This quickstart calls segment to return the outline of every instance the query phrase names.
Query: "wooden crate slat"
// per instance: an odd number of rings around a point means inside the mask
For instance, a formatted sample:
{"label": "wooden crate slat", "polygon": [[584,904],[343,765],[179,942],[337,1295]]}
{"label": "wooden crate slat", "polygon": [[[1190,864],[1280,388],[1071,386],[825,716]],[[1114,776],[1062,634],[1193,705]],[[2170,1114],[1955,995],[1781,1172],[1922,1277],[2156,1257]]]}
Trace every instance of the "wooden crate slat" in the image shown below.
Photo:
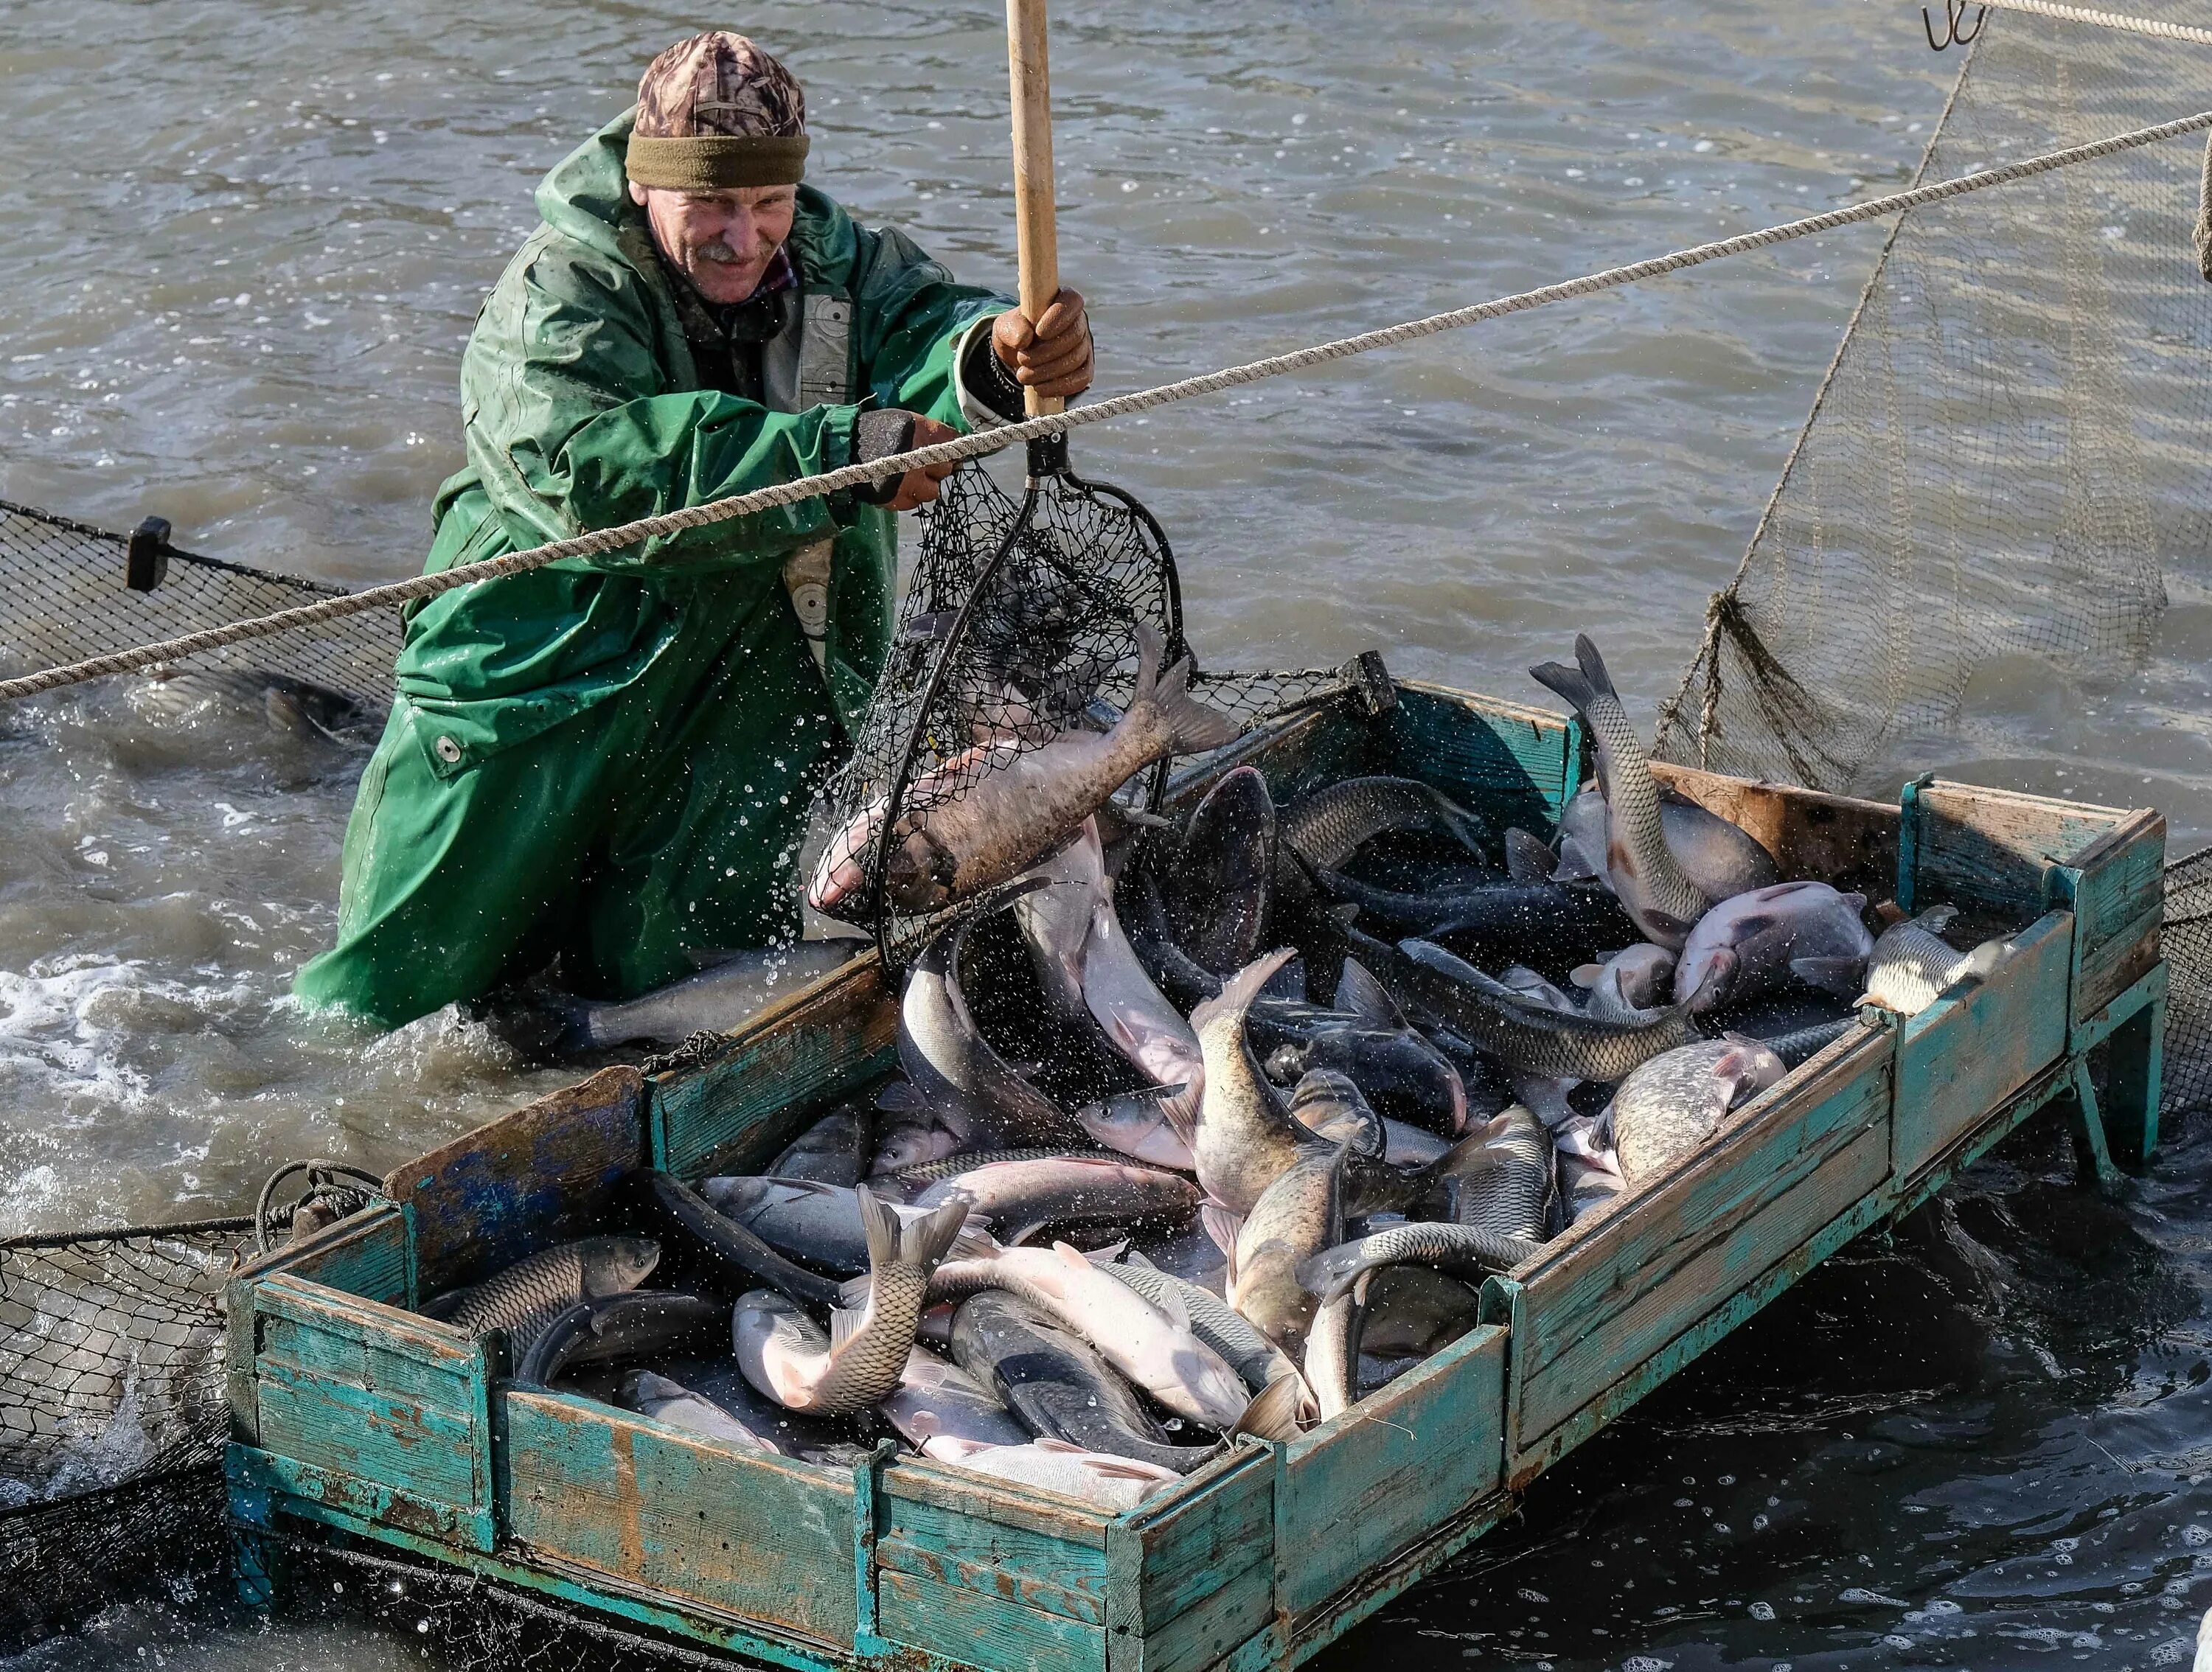
{"label": "wooden crate slat", "polygon": [[878,1632],[886,1639],[989,1672],[1103,1672],[1107,1659],[1105,1628],[1014,1604],[984,1592],[946,1584],[917,1575],[886,1570],[879,1574],[878,1590]]}

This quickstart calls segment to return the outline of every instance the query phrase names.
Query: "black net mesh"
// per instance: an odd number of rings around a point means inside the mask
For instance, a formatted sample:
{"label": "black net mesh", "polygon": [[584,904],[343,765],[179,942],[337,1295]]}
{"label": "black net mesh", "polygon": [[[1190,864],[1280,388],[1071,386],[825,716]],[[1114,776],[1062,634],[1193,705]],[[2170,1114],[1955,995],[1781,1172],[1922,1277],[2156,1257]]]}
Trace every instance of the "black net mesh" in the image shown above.
{"label": "black net mesh", "polygon": [[[853,757],[834,787],[834,833],[824,867],[851,867],[829,910],[874,929],[887,958],[900,964],[949,917],[1007,878],[956,871],[937,840],[947,811],[997,774],[1022,769],[1025,758],[1072,731],[1109,732],[1138,689],[1143,636],[1152,635],[1164,671],[1186,654],[1175,559],[1159,525],[1121,490],[1060,471],[1036,472],[1023,499],[1007,495],[979,465],[951,477],[927,521],[898,630]],[[1197,677],[1192,692],[1236,731],[1348,689],[1343,672]],[[1121,793],[1126,806],[1149,811],[1166,781],[1168,760],[1146,758]]]}
{"label": "black net mesh", "polygon": [[217,1562],[222,1491],[217,1468],[226,1430],[220,1289],[251,1224],[240,1218],[155,1229],[0,1240],[0,1632],[15,1635],[54,1627],[113,1594],[152,1582],[173,1585]]}
{"label": "black net mesh", "polygon": [[[2204,459],[2212,450],[2212,390],[2203,349],[2212,337],[2212,295],[2191,252],[2203,145],[2175,140],[1904,216],[1894,231],[1736,579],[1715,602],[1706,641],[1661,727],[1661,752],[1726,772],[1867,793],[1891,792],[1916,749],[1948,752],[1975,720],[1974,684],[2050,668],[2111,671],[2143,657],[2164,599],[2161,569],[2198,562],[2212,532]],[[2204,106],[2207,49],[1994,10],[1974,40],[1921,175],[1937,179],[2187,114]],[[2173,0],[2127,9],[2198,21]]]}
{"label": "black net mesh", "polygon": [[[160,543],[143,542],[166,570],[152,590],[132,590],[126,583],[130,538],[31,508],[0,500],[0,675],[17,676],[343,594],[343,588],[203,556]],[[392,666],[400,645],[400,621],[395,611],[377,610],[241,644],[191,660],[189,671],[169,676],[204,687],[224,681],[303,705],[311,721],[327,729],[356,729],[366,717],[380,723],[391,698]]]}
{"label": "black net mesh", "polygon": [[2172,1120],[2212,1105],[2212,848],[2173,863],[2166,871],[2163,950],[2169,964],[2169,998],[2164,1045],[2163,1117]]}

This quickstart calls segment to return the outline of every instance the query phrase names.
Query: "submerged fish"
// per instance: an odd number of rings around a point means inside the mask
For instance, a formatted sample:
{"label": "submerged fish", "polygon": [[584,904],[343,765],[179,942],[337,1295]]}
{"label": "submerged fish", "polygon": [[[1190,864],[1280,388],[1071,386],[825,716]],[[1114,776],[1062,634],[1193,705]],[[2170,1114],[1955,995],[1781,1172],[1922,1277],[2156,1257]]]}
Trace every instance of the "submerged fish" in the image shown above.
{"label": "submerged fish", "polygon": [[[1193,664],[1188,656],[1162,672],[1164,646],[1154,629],[1139,621],[1134,628],[1140,659],[1135,689],[1119,721],[1104,735],[1070,728],[1040,747],[1024,749],[1017,739],[996,739],[970,750],[908,786],[882,883],[890,903],[908,912],[927,912],[969,897],[1015,876],[1061,844],[1130,778],[1164,757],[1209,751],[1233,741],[1241,730],[1235,720],[1198,702],[1187,690]],[[820,911],[853,907],[865,878],[865,858],[876,844],[884,808],[878,804],[865,809],[830,841],[810,885],[809,900]]]}
{"label": "submerged fish", "polygon": [[785,1450],[767,1424],[749,1424],[744,1417],[669,1377],[641,1368],[631,1371],[622,1385],[618,1398],[623,1408],[683,1430],[747,1450],[782,1456]]}
{"label": "submerged fish", "polygon": [[874,1122],[868,1109],[848,1102],[818,1118],[769,1164],[764,1171],[774,1176],[806,1180],[850,1188],[865,1176],[874,1152]]}
{"label": "submerged fish", "polygon": [[1222,979],[1201,966],[1175,940],[1157,880],[1147,869],[1139,868],[1116,886],[1117,918],[1126,931],[1129,944],[1148,979],[1176,1003],[1188,1008],[1219,994]]}
{"label": "submerged fish", "polygon": [[652,1170],[642,1176],[652,1203],[670,1226],[689,1236],[699,1249],[735,1279],[732,1292],[763,1283],[796,1300],[823,1307],[836,1304],[838,1285],[796,1264],[750,1230],[735,1224],[687,1184],[664,1171]]}
{"label": "submerged fish", "polygon": [[[1781,881],[1778,866],[1770,852],[1747,832],[1672,789],[1661,787],[1660,817],[1667,845],[1686,879],[1710,900],[1719,901]],[[1571,800],[1559,819],[1559,860],[1551,874],[1560,882],[1593,881],[1610,892],[1614,885],[1606,869],[1607,810],[1603,794],[1592,784]]]}
{"label": "submerged fish", "polygon": [[1286,1043],[1267,1054],[1267,1068],[1272,1076],[1291,1080],[1316,1071],[1340,1073],[1356,1085],[1379,1115],[1435,1133],[1455,1137],[1464,1128],[1468,1108],[1466,1089],[1458,1071],[1436,1047],[1410,1026],[1386,1028],[1353,1026],[1318,1031],[1304,1041]]}
{"label": "submerged fish", "polygon": [[438,1298],[428,1310],[470,1337],[480,1337],[495,1329],[507,1332],[511,1361],[519,1363],[538,1335],[559,1316],[577,1303],[635,1289],[653,1271],[660,1257],[660,1244],[650,1238],[624,1236],[595,1236],[554,1246],[527,1256],[478,1283]]}
{"label": "submerged fish", "polygon": [[1426,1358],[1465,1334],[1480,1322],[1480,1295],[1465,1282],[1423,1266],[1407,1265],[1383,1268],[1370,1274],[1358,1345],[1362,1353],[1384,1357]]}
{"label": "submerged fish", "polygon": [[878,1127],[869,1176],[878,1176],[927,1164],[956,1154],[963,1147],[963,1137],[940,1124],[909,1082],[896,1081],[880,1089],[876,1102],[882,1116]]}
{"label": "submerged fish", "polygon": [[1281,840],[1310,866],[1334,870],[1374,838],[1395,831],[1430,829],[1450,837],[1477,858],[1484,857],[1488,832],[1481,819],[1428,784],[1404,777],[1370,776],[1341,781],[1299,799],[1283,814],[1279,827]]}
{"label": "submerged fish", "polygon": [[737,952],[708,969],[630,1000],[613,1002],[560,997],[548,1001],[562,1024],[560,1049],[575,1052],[599,1051],[634,1042],[679,1043],[701,1031],[729,1032],[771,1003],[847,964],[866,944],[858,939],[800,941],[788,946]]}
{"label": "submerged fish", "polygon": [[1540,945],[1554,959],[1576,961],[1635,938],[1638,929],[1618,900],[1603,891],[1551,882],[1528,883],[1497,882],[1470,889],[1427,893],[1401,893],[1369,885],[1333,871],[1316,871],[1317,880],[1336,898],[1359,908],[1362,921],[1390,924],[1429,936],[1464,939],[1501,949]]}
{"label": "submerged fish", "polygon": [[1641,742],[1615,690],[1601,658],[1589,637],[1578,635],[1575,645],[1579,670],[1553,662],[1531,669],[1532,676],[1574,707],[1589,726],[1595,745],[1600,782],[1607,810],[1606,868],[1620,901],[1648,939],[1667,947],[1679,947],[1711,902],[1685,875],[1664,835],[1659,791]]}
{"label": "submerged fish", "polygon": [[982,1037],[960,985],[961,949],[975,919],[969,916],[936,936],[906,977],[896,1037],[898,1054],[912,1091],[902,1096],[894,1086],[878,1096],[879,1105],[903,1111],[916,1100],[964,1145],[1007,1148],[1070,1142],[1080,1138],[1080,1128],[1065,1110],[1014,1070]]}
{"label": "submerged fish", "polygon": [[1874,939],[1861,921],[1866,898],[1816,881],[1786,882],[1720,902],[1697,923],[1683,945],[1674,976],[1674,996],[1680,1000],[1699,993],[1698,1009],[1708,1010],[1774,990],[1793,978],[1846,1000],[1858,991]]}
{"label": "submerged fish", "polygon": [[1646,942],[1613,953],[1600,964],[1581,965],[1571,973],[1575,984],[1586,989],[1585,1006],[1592,1014],[1630,1020],[1639,1012],[1664,1006],[1669,999],[1678,964],[1675,953]]}
{"label": "submerged fish", "polygon": [[[826,1271],[849,1275],[869,1270],[878,1252],[871,1228],[877,1207],[890,1214],[902,1230],[927,1219],[945,1197],[926,1207],[884,1203],[865,1184],[849,1189],[805,1180],[739,1174],[702,1180],[697,1192],[718,1213],[787,1256]],[[992,1246],[984,1223],[971,1215],[955,1224],[948,1246],[969,1253],[987,1253]]]}
{"label": "submerged fish", "polygon": [[1759,1042],[1736,1035],[1685,1046],[1646,1062],[1626,1078],[1615,1091],[1609,1116],[1620,1172],[1632,1185],[1655,1177],[1694,1152],[1715,1134],[1728,1113],[1779,1080],[1787,1071],[1778,1058]]}
{"label": "submerged fish", "polygon": [[1162,890],[1170,927],[1176,942],[1201,967],[1218,975],[1233,974],[1257,956],[1267,946],[1277,854],[1277,812],[1263,777],[1251,766],[1239,766],[1219,778],[1192,812]]}
{"label": "submerged fish", "polygon": [[833,1310],[828,1335],[799,1306],[771,1291],[753,1291],[739,1299],[733,1321],[733,1343],[738,1363],[753,1386],[789,1409],[836,1413],[875,1405],[896,1389],[912,1347],[930,1278],[966,1225],[966,1203],[956,1200],[904,1225],[863,1185],[856,1189],[870,1254],[868,1276],[847,1286],[847,1304]]}
{"label": "submerged fish", "polygon": [[915,1199],[917,1208],[932,1208],[957,1195],[968,1199],[974,1212],[989,1222],[998,1240],[1010,1245],[1030,1241],[1048,1229],[1064,1234],[1111,1226],[1172,1227],[1188,1222],[1198,1212],[1202,1193],[1188,1178],[1123,1158],[1060,1155],[992,1161],[932,1183]]}
{"label": "submerged fish", "polygon": [[[715,1356],[659,1360],[625,1382],[620,1397],[633,1410],[641,1407],[630,1395],[643,1393],[647,1373],[657,1378],[653,1390],[667,1400],[671,1383],[751,1436],[763,1450],[839,1466],[850,1464],[854,1450],[849,1430],[840,1420],[789,1411],[757,1393],[728,1350],[730,1309],[725,1307],[722,1339]],[[690,1427],[702,1414],[688,1402],[658,1414],[674,1426]]]}
{"label": "submerged fish", "polygon": [[1316,1141],[1291,1115],[1254,1060],[1245,1036],[1246,1012],[1261,988],[1293,954],[1283,948],[1254,962],[1226,983],[1220,996],[1200,1006],[1192,1018],[1205,1055],[1206,1086],[1192,1147],[1199,1181],[1209,1197],[1237,1215],[1248,1213],[1264,1189]]}
{"label": "submerged fish", "polygon": [[1928,1008],[1948,988],[1958,983],[1987,981],[2012,953],[2011,943],[1999,938],[1985,941],[1969,952],[1960,952],[1942,938],[1942,933],[1958,915],[1955,907],[1938,906],[1887,929],[1874,944],[1868,966],[1865,993],[1862,1000],[1909,1016]]}
{"label": "submerged fish", "polygon": [[991,1444],[951,1438],[933,1443],[925,1452],[936,1462],[1047,1490],[1116,1513],[1126,1512],[1182,1477],[1177,1470],[1133,1457],[1089,1450],[1055,1438],[1025,1438],[1022,1444]]}

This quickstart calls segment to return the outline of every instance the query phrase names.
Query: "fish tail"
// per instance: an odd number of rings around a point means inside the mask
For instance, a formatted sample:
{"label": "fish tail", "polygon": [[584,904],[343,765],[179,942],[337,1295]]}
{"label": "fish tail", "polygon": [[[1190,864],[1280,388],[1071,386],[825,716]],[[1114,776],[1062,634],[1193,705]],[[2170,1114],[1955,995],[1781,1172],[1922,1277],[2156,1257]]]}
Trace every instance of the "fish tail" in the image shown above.
{"label": "fish tail", "polygon": [[900,1231],[897,1256],[901,1263],[918,1268],[926,1275],[933,1271],[955,1245],[969,1236],[968,1229],[971,1201],[963,1195],[956,1195],[926,1217],[909,1222]]}
{"label": "fish tail", "polygon": [[1596,647],[1587,635],[1577,634],[1575,644],[1576,655],[1583,675],[1595,696],[1618,703],[1620,700],[1608,671]]}
{"label": "fish tail", "polygon": [[879,1200],[865,1183],[855,1187],[856,1199],[863,1231],[871,1273],[881,1271],[898,1258],[902,1235],[898,1220],[889,1207]]}
{"label": "fish tail", "polygon": [[1532,666],[1528,671],[1532,678],[1558,696],[1579,713],[1586,715],[1599,699],[1599,693],[1580,671],[1560,663],[1552,662]]}
{"label": "fish tail", "polygon": [[1249,1434],[1263,1439],[1286,1441],[1297,1438],[1300,1432],[1297,1421],[1298,1411],[1310,1395],[1303,1378],[1295,1374],[1287,1374],[1276,1378],[1249,1402],[1229,1431],[1230,1435]]}
{"label": "fish tail", "polygon": [[1220,994],[1200,1003],[1189,1018],[1194,1031],[1218,1017],[1244,1012],[1273,975],[1296,954],[1296,948],[1284,947],[1263,955],[1224,982]]}
{"label": "fish tail", "polygon": [[1236,720],[1201,702],[1189,693],[1188,684],[1194,669],[1194,659],[1187,654],[1160,678],[1150,695],[1170,754],[1182,755],[1200,753],[1227,745],[1242,734],[1242,727]]}

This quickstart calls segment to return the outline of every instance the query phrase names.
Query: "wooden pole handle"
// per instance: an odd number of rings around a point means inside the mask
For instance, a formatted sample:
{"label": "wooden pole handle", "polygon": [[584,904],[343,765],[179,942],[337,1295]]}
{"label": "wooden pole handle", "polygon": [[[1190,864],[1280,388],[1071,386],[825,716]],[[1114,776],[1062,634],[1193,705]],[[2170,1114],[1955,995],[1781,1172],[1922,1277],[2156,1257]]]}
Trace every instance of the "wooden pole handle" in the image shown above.
{"label": "wooden pole handle", "polygon": [[[1007,0],[1008,33],[1018,269],[1018,295],[1022,313],[1033,323],[1040,319],[1060,291],[1057,248],[1045,0]],[[1063,410],[1064,400],[1025,389],[1024,410],[1032,416]]]}

